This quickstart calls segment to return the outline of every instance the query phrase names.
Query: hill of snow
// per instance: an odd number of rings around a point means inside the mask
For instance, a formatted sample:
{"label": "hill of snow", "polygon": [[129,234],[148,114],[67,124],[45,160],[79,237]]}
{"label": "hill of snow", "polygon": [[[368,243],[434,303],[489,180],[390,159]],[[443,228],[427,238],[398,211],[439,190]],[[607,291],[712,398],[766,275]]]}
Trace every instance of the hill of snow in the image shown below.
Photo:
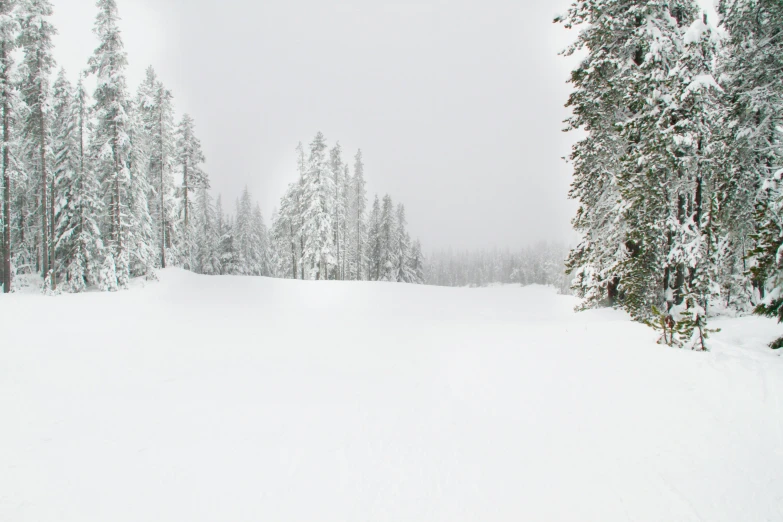
{"label": "hill of snow", "polygon": [[251,278],[198,276],[178,270],[165,270],[160,282],[117,294],[92,293],[51,298],[24,294],[0,297],[0,520],[17,522],[262,521],[669,521],[783,521],[783,357],[765,347],[783,328],[761,317],[714,321],[722,329],[706,354],[657,346],[655,333],[612,310],[573,313],[576,300],[543,287],[458,289],[370,283],[304,282]]}

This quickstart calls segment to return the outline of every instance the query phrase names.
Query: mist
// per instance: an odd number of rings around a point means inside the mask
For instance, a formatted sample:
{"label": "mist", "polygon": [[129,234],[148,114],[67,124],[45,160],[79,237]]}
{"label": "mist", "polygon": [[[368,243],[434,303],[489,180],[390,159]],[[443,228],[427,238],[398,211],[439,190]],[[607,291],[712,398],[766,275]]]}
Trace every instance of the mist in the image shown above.
{"label": "mist", "polygon": [[[429,249],[502,247],[517,248],[543,239],[571,241],[570,219],[576,206],[566,198],[571,170],[561,157],[566,156],[573,137],[562,133],[568,74],[573,62],[557,55],[574,35],[551,22],[553,15],[568,6],[567,0],[550,3],[495,0],[488,2],[357,2],[325,3],[303,0],[249,4],[238,0],[220,1],[134,0],[120,3],[121,27],[130,61],[129,86],[133,93],[150,64],[175,95],[177,112],[188,112],[195,118],[214,192],[233,202],[246,184],[269,220],[287,185],[296,178],[294,148],[300,140],[306,144],[321,130],[332,144],[339,139],[347,160],[360,147],[364,154],[369,193],[388,194],[406,205],[411,233]],[[54,45],[58,61],[74,79],[97,44],[90,31],[95,9],[91,0],[55,0],[54,24],[60,31]]]}

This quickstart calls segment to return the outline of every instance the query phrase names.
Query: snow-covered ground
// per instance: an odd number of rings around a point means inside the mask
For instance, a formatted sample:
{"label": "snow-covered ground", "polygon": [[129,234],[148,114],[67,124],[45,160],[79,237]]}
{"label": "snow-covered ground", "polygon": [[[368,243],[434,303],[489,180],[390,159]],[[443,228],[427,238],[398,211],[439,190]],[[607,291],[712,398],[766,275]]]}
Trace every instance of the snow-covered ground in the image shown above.
{"label": "snow-covered ground", "polygon": [[231,277],[205,277],[167,269],[158,283],[120,293],[47,297],[20,294],[0,297],[0,520],[12,522],[389,521],[783,521],[783,356],[763,346],[783,332],[775,322],[759,318],[725,319],[707,354],[657,346],[655,333],[612,310],[572,313],[575,300],[542,287],[520,288],[454,289],[371,283],[303,282]]}

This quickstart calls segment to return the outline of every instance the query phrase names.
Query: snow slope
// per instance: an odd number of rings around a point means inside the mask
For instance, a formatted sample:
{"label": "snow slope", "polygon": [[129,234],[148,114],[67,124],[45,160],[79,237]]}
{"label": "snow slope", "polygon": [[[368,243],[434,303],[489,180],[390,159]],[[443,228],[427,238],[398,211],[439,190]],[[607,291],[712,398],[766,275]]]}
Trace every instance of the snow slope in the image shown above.
{"label": "snow slope", "polygon": [[14,295],[0,297],[0,520],[12,522],[311,521],[783,521],[783,358],[763,345],[783,332],[774,322],[760,318],[726,319],[707,354],[656,346],[655,333],[610,310],[573,314],[574,299],[543,288],[452,289],[371,283],[303,282],[231,277],[206,277],[168,269],[159,283],[121,293],[60,296]]}

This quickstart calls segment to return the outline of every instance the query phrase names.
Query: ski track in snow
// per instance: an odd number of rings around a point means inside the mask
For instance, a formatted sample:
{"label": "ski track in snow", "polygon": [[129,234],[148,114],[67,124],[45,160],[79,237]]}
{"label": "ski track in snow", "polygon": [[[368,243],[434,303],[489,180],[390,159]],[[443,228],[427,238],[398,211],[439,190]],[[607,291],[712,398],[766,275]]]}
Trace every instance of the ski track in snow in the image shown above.
{"label": "ski track in snow", "polygon": [[766,318],[718,319],[711,324],[722,328],[706,354],[655,345],[656,333],[613,310],[573,313],[576,300],[541,287],[439,288],[377,283],[309,282],[232,277],[205,277],[171,269],[161,272],[161,282],[115,294],[92,293],[51,298],[22,294],[0,297],[3,338],[0,355],[0,520],[17,522],[258,521],[506,521],[783,521],[783,357],[765,347],[783,328]]}

